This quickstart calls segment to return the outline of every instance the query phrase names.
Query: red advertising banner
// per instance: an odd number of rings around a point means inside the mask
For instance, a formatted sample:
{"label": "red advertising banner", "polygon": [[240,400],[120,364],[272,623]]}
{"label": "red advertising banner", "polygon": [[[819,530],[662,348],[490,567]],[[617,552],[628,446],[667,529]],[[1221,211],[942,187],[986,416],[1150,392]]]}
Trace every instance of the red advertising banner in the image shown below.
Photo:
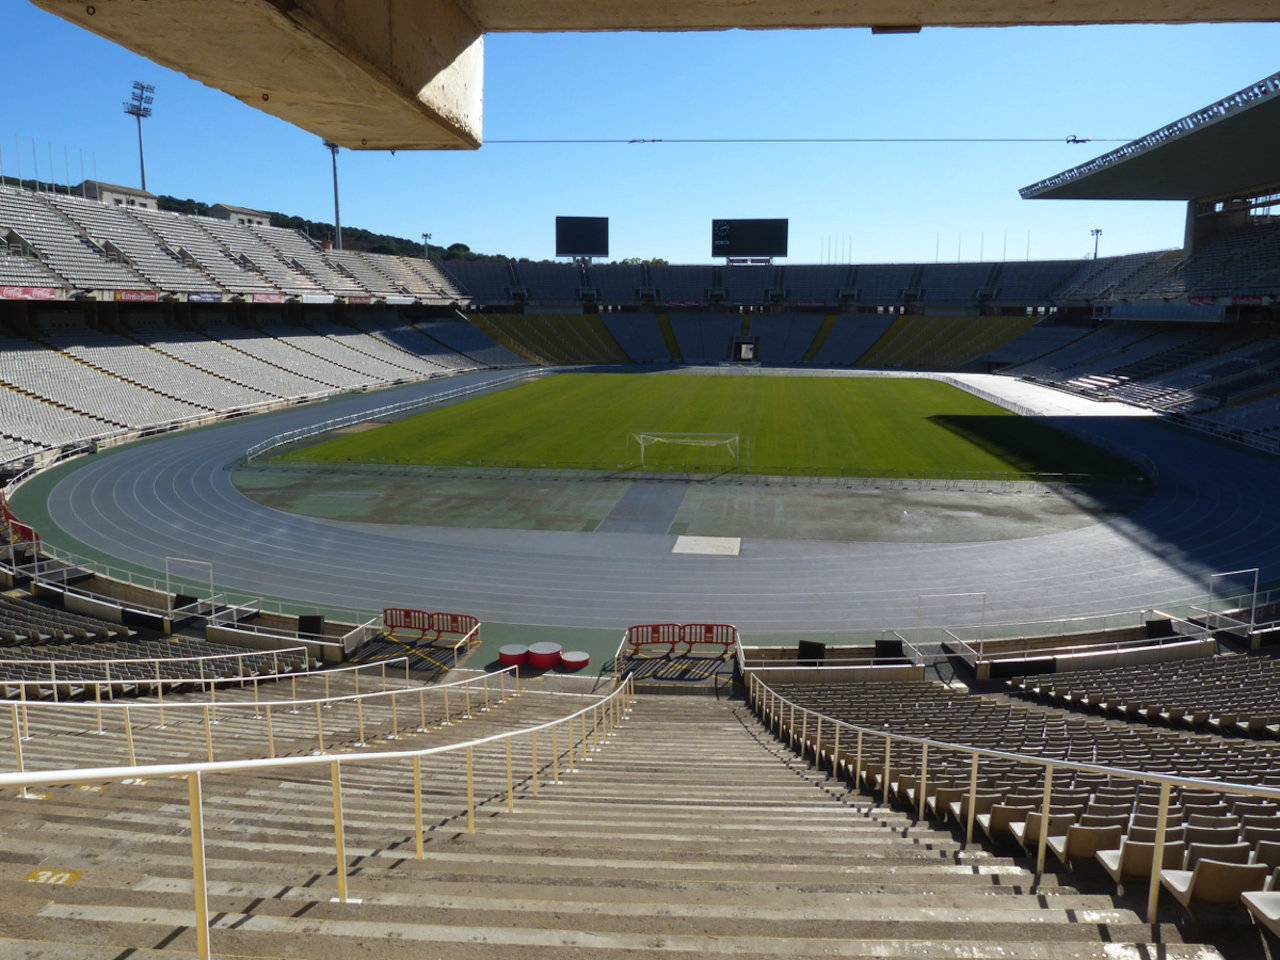
{"label": "red advertising banner", "polygon": [[57,291],[54,287],[8,286],[0,286],[0,299],[13,300],[56,300]]}
{"label": "red advertising banner", "polygon": [[252,303],[280,304],[284,302],[284,298],[283,294],[275,293],[256,293],[252,295]]}
{"label": "red advertising banner", "polygon": [[146,290],[116,290],[114,293],[114,300],[118,302],[156,302],[158,298],[157,292]]}
{"label": "red advertising banner", "polygon": [[353,304],[371,304],[374,299],[370,296],[352,296],[347,298],[348,303]]}

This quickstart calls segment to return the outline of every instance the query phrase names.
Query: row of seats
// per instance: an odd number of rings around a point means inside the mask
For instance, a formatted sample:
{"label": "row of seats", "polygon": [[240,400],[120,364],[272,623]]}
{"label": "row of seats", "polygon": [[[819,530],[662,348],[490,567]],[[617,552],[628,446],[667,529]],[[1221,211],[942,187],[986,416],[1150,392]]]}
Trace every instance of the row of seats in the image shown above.
{"label": "row of seats", "polygon": [[0,594],[0,646],[53,643],[85,643],[129,636],[129,630],[116,624],[46,605],[24,597]]}
{"label": "row of seats", "polygon": [[1010,679],[1009,688],[1023,696],[1080,710],[1104,713],[1119,717],[1196,728],[1209,727],[1222,734],[1280,737],[1280,664],[1270,658],[1224,655],[1211,657],[1073,671]]}
{"label": "row of seats", "polygon": [[[884,744],[874,737],[857,752],[847,736],[835,757],[831,731],[819,743],[816,723],[805,723],[810,736],[800,749],[850,775],[856,771],[860,787],[942,823],[966,830],[971,819],[989,844],[1016,844],[1033,856],[1041,844],[1068,869],[1093,861],[1123,890],[1125,882],[1152,876],[1157,833],[1163,833],[1162,886],[1189,910],[1198,902],[1239,903],[1244,892],[1280,891],[1280,804],[1264,799],[1224,795],[1211,791],[1174,788],[1161,825],[1158,786],[1100,772],[1057,771],[1049,785],[1049,806],[1046,818],[1043,767],[1003,758],[981,759],[975,787],[969,755],[934,751],[925,760],[919,748],[896,742],[886,758]],[[1149,729],[1093,717],[1063,717],[1060,711],[1037,707],[1027,710],[1003,697],[972,696],[933,683],[919,683],[775,684],[780,696],[831,717],[892,732],[1020,753],[1038,753],[1026,729],[1038,727],[1054,752],[1060,720],[1068,732],[1066,758],[1072,760],[1072,745],[1097,746],[1101,728],[1112,730],[1121,744],[1120,757],[1094,760],[1096,764],[1280,786],[1280,767],[1265,750],[1233,748],[1254,746]],[[1152,742],[1152,732],[1167,746],[1143,762],[1123,742]],[[1204,765],[1209,756],[1195,747],[1213,745],[1223,763],[1190,775],[1187,764]]]}
{"label": "row of seats", "polygon": [[248,226],[227,220],[137,208],[118,207],[68,194],[40,193],[0,186],[0,283],[92,290],[151,290],[164,293],[252,297],[258,294],[298,297],[389,298],[440,304],[459,303],[463,293],[430,262],[383,254],[324,250],[302,232],[266,226]]}

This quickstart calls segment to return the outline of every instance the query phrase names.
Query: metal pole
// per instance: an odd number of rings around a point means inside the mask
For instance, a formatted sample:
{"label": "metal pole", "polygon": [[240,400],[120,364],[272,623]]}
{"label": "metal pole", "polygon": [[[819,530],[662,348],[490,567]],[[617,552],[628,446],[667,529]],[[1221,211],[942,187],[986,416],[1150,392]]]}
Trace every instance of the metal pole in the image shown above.
{"label": "metal pole", "polygon": [[966,836],[966,847],[972,843],[976,811],[976,800],[979,760],[978,754],[974,753],[971,758],[970,784],[969,795],[969,804],[967,813]]}
{"label": "metal pole", "polygon": [[1052,763],[1045,766],[1045,779],[1042,803],[1041,818],[1037,857],[1036,880],[1038,885],[1044,869],[1052,790],[1053,768]]}
{"label": "metal pole", "polygon": [[509,736],[504,740],[506,765],[507,791],[508,808],[509,812],[514,812],[514,791],[512,770],[511,747],[511,739]]}
{"label": "metal pole", "polygon": [[275,754],[271,708],[271,703],[266,704],[266,714],[268,741],[269,755],[274,760]]}
{"label": "metal pole", "polygon": [[341,783],[340,764],[335,760],[331,765],[332,796],[333,804],[335,848],[338,884],[338,901],[344,903],[348,902],[345,857],[345,844],[342,805],[341,800]]}
{"label": "metal pole", "polygon": [[146,185],[145,164],[142,129],[141,122],[142,116],[140,112],[135,114],[135,118],[137,122],[139,146],[141,182],[141,190],[146,191]]}
{"label": "metal pole", "polygon": [[1161,786],[1158,808],[1156,832],[1154,844],[1150,885],[1147,908],[1147,922],[1154,925],[1157,920],[1157,912],[1163,864],[1167,817],[1170,799],[1171,785],[1165,781]]}
{"label": "metal pole", "polygon": [[414,794],[416,851],[417,859],[421,860],[424,856],[424,838],[421,785],[421,759],[418,755],[413,760]]}
{"label": "metal pole", "polygon": [[195,772],[188,775],[190,827],[192,855],[193,893],[195,912],[195,929],[198,960],[210,960],[211,956],[207,887],[201,773]]}
{"label": "metal pole", "polygon": [[539,788],[538,779],[537,730],[531,732],[531,770],[532,790],[534,797],[537,797]]}
{"label": "metal pole", "polygon": [[332,158],[335,220],[335,245],[338,250],[343,250],[340,214],[337,164],[336,163],[338,148],[336,143],[325,141],[325,145],[330,149]]}
{"label": "metal pole", "polygon": [[473,754],[473,748],[469,746],[466,749],[466,774],[467,796],[467,832],[472,835],[475,831],[474,806]]}

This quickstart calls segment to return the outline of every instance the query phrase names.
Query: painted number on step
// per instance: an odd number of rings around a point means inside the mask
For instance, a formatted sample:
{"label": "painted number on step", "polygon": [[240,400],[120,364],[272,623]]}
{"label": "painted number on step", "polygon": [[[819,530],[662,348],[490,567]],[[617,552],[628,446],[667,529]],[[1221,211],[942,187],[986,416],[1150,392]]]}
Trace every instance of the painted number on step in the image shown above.
{"label": "painted number on step", "polygon": [[40,869],[34,871],[25,877],[26,882],[55,885],[71,885],[82,876],[82,872],[56,869]]}

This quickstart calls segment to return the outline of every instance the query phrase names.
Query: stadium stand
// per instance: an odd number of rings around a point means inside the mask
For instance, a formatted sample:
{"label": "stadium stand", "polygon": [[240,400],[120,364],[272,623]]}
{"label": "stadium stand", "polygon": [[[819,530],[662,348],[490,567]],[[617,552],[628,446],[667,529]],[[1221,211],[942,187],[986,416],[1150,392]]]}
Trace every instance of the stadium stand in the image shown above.
{"label": "stadium stand", "polygon": [[156,234],[164,245],[178,253],[180,259],[199,269],[230,294],[250,297],[255,294],[279,295],[281,290],[264,277],[251,262],[234,254],[200,226],[200,219],[171,212],[139,209],[131,209],[126,212]]}
{"label": "stadium stand", "polygon": [[126,213],[126,209],[68,195],[50,194],[47,201],[77,224],[92,241],[110,256],[131,267],[147,280],[149,286],[158,290],[188,293],[195,291],[219,292],[219,287],[200,271],[184,263],[174,252],[161,246],[149,231]]}
{"label": "stadium stand", "polygon": [[1016,678],[1008,682],[1011,689],[1029,698],[1082,711],[1105,713],[1125,719],[1196,728],[1211,728],[1220,733],[1280,739],[1280,664],[1269,658],[1229,655],[1207,658],[1089,670],[1064,671],[1049,676]]}
{"label": "stadium stand", "polygon": [[638,265],[626,264],[592,264],[588,269],[588,276],[600,302],[605,304],[638,303],[642,300],[642,289],[645,285],[642,268]]}
{"label": "stadium stand", "polygon": [[672,356],[663,338],[661,329],[654,314],[646,312],[613,312],[602,315],[603,322],[613,337],[634,363],[672,363]]}
{"label": "stadium stand", "polygon": [[412,288],[395,282],[389,274],[379,269],[377,262],[357,251],[329,250],[323,253],[324,258],[332,265],[335,272],[346,273],[351,277],[372,296],[380,298],[409,296]]}
{"label": "stadium stand", "polygon": [[896,318],[887,314],[853,314],[836,316],[824,339],[819,333],[820,342],[815,340],[819,345],[817,352],[811,359],[814,363],[836,366],[856,365],[861,358],[890,327]]}
{"label": "stadium stand", "polygon": [[527,314],[476,314],[471,317],[472,323],[489,338],[511,351],[539,363],[556,365],[582,363],[627,363],[632,362],[598,315],[571,314],[567,315]]}
{"label": "stadium stand", "polygon": [[304,296],[320,296],[325,292],[318,283],[296,266],[287,262],[269,245],[252,232],[250,227],[211,217],[191,216],[191,221],[242,263],[265,278],[276,288],[286,294]]}
{"label": "stadium stand", "polygon": [[762,314],[750,316],[749,334],[758,339],[757,357],[762,361],[772,364],[799,364],[803,362],[822,326],[824,317],[818,314]]}
{"label": "stadium stand", "polygon": [[709,291],[716,286],[713,276],[713,268],[706,266],[651,265],[646,268],[648,272],[649,284],[653,289],[656,302],[670,305],[684,303],[705,303],[708,299]]}
{"label": "stadium stand", "polygon": [[859,365],[875,368],[942,370],[962,369],[974,359],[1025,332],[1035,323],[1032,317],[916,316],[905,315],[897,318],[883,334],[858,360]]}
{"label": "stadium stand", "polygon": [[[252,225],[247,228],[272,249],[280,260],[297,271],[306,275],[321,288],[331,294],[342,297],[363,296],[371,293],[349,274],[333,268],[316,245],[297,231],[262,225]],[[289,289],[281,285],[281,289]]]}
{"label": "stadium stand", "polygon": [[489,338],[481,330],[466,319],[432,321],[415,324],[412,328],[436,344],[446,348],[445,354],[440,356],[439,362],[446,362],[450,353],[464,358],[473,366],[507,367],[528,365],[530,361]]}
{"label": "stadium stand", "polygon": [[132,290],[150,289],[150,285],[141,275],[125,264],[111,261],[102,247],[89,237],[83,229],[31,192],[0,186],[0,233],[6,237],[11,248],[15,246],[35,253],[47,268],[61,278],[64,286],[87,290],[97,289]]}
{"label": "stadium stand", "polygon": [[742,320],[735,314],[671,313],[669,318],[683,362],[696,363],[718,363],[731,359],[733,340],[742,333]]}

